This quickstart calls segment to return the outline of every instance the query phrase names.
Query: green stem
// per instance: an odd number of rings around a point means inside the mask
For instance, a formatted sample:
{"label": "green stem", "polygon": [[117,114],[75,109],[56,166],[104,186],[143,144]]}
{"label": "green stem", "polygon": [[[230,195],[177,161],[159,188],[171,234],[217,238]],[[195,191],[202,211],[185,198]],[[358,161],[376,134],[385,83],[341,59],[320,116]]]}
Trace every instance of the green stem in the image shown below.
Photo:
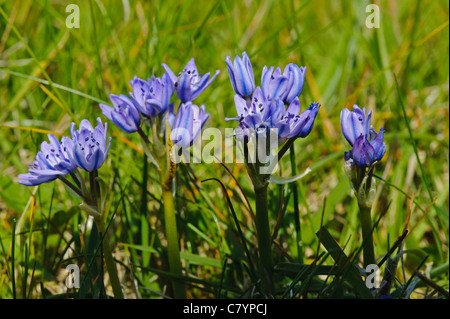
{"label": "green stem", "polygon": [[363,246],[363,259],[364,267],[366,267],[370,264],[375,264],[375,260],[373,240],[372,230],[371,211],[371,207],[363,204],[359,204],[359,210],[360,208],[359,217],[360,221],[362,230]]}
{"label": "green stem", "polygon": [[117,270],[114,259],[113,259],[111,247],[110,247],[108,238],[106,236],[105,229],[102,221],[100,217],[95,218],[96,225],[100,233],[105,234],[103,241],[102,239],[102,244],[104,255],[104,257],[111,284],[113,291],[115,299],[124,299],[123,293],[118,275]]}
{"label": "green stem", "polygon": [[[167,187],[164,187],[163,192],[164,211],[165,223],[165,230],[167,242],[167,246],[170,272],[181,277],[182,273],[182,269],[178,240],[176,220],[173,195],[171,189]],[[172,282],[174,297],[177,299],[185,299],[186,297],[185,290],[183,284],[175,278]]]}
{"label": "green stem", "polygon": [[255,187],[256,213],[256,226],[257,234],[260,269],[260,275],[262,279],[262,291],[268,295],[271,295],[273,291],[273,261],[271,251],[271,235],[269,223],[268,208],[268,184],[266,184],[262,187]]}

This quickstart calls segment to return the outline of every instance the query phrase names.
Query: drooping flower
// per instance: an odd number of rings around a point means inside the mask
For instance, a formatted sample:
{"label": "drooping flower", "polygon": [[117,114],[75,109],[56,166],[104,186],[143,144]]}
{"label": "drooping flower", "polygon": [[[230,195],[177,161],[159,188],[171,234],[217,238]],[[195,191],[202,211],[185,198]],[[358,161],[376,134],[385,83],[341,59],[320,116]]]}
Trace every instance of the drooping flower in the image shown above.
{"label": "drooping flower", "polygon": [[369,111],[367,115],[364,107],[362,111],[357,105],[354,105],[354,111],[350,112],[347,108],[341,111],[341,126],[343,134],[346,139],[352,147],[350,151],[345,153],[345,157],[346,161],[352,160],[355,165],[359,167],[370,167],[373,163],[382,159],[386,151],[386,145],[383,141],[384,135],[384,131],[381,127],[378,135],[376,132],[370,125],[372,111]]}
{"label": "drooping flower", "polygon": [[138,110],[132,101],[126,96],[122,94],[118,96],[111,93],[110,97],[113,107],[103,104],[99,105],[102,110],[103,114],[122,130],[127,133],[137,132],[141,122],[141,118],[140,114]]}
{"label": "drooping flower", "polygon": [[146,82],[136,76],[129,82],[132,87],[132,92],[130,92],[130,96],[138,110],[146,117],[154,117],[162,113],[166,112],[170,104],[170,101],[175,89],[174,83],[168,73],[164,73],[162,77],[160,78],[154,76]]}
{"label": "drooping flower", "polygon": [[236,94],[237,94],[244,98],[252,95],[255,89],[255,81],[254,77],[253,70],[250,60],[246,52],[243,51],[242,58],[237,55],[233,63],[228,55],[225,61],[226,62],[229,75],[232,86]]}
{"label": "drooping flower", "polygon": [[90,172],[99,169],[103,164],[109,151],[111,141],[111,137],[107,138],[107,122],[103,124],[100,118],[97,118],[97,125],[94,129],[89,121],[85,119],[81,121],[78,131],[75,128],[75,123],[72,123],[71,128],[71,133],[74,146],[73,152],[74,156],[74,160],[78,167]]}
{"label": "drooping flower", "polygon": [[29,169],[27,174],[19,174],[19,183],[28,186],[34,186],[49,182],[54,180],[60,176],[64,176],[74,171],[77,166],[73,159],[73,141],[68,137],[62,137],[61,142],[59,142],[55,136],[51,134],[48,134],[49,144],[45,141],[41,143],[41,147],[35,158],[33,165],[29,165]]}
{"label": "drooping flower", "polygon": [[[203,127],[209,117],[209,113],[205,113],[205,105],[202,105],[200,108],[196,105],[192,104],[192,102],[187,102],[180,105],[178,112],[173,119],[173,123],[171,127],[171,140],[179,147],[185,148],[191,146],[197,139],[200,135]],[[170,117],[169,118],[169,122],[171,122]]]}
{"label": "drooping flower", "polygon": [[176,76],[172,70],[164,63],[162,65],[166,71],[171,80],[175,86],[178,98],[183,102],[193,101],[196,98],[208,87],[221,71],[217,70],[213,77],[210,80],[210,72],[206,73],[205,75],[199,74],[193,57],[187,64],[183,70]]}

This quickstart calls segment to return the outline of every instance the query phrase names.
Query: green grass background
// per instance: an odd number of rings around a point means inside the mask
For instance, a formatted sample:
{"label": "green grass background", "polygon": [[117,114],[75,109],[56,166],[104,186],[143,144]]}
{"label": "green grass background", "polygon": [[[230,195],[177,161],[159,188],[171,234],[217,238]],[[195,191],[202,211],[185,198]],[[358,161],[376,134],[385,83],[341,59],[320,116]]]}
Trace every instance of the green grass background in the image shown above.
{"label": "green grass background", "polygon": [[[378,193],[372,214],[375,219],[388,207],[375,232],[375,254],[380,258],[406,227],[410,232],[405,241],[403,258],[397,274],[400,284],[408,280],[426,256],[426,261],[420,270],[429,274],[435,270],[434,281],[448,290],[448,258],[449,187],[448,166],[449,136],[449,5],[447,1],[376,1],[380,9],[380,29],[370,29],[365,26],[367,1],[268,1],[173,1],[102,1],[0,0],[0,298],[37,298],[65,293],[65,265],[76,262],[85,271],[96,248],[96,237],[90,233],[89,221],[77,206],[80,202],[68,194],[59,181],[37,187],[25,187],[17,183],[17,174],[26,172],[48,131],[69,135],[70,122],[103,117],[98,104],[110,95],[130,92],[128,81],[135,75],[144,78],[163,73],[162,62],[179,71],[193,56],[201,73],[222,70],[217,80],[194,102],[205,105],[211,116],[205,127],[231,127],[223,118],[235,116],[233,94],[224,60],[246,51],[250,56],[258,86],[263,65],[284,67],[290,61],[308,68],[305,87],[300,99],[303,109],[315,100],[323,104],[311,134],[295,143],[295,163],[297,174],[310,167],[313,171],[298,183],[302,254],[298,254],[295,238],[294,204],[289,187],[270,185],[271,228],[275,228],[278,215],[282,211],[276,239],[276,261],[300,261],[311,264],[318,252],[316,232],[323,223],[348,254],[360,246],[356,203],[343,168],[343,152],[350,148],[341,134],[339,119],[341,109],[356,104],[374,111],[372,121],[375,129],[384,127],[387,153],[376,168]],[[221,186],[216,181],[200,182],[209,178],[218,178],[225,185],[251,251],[255,252],[254,222],[245,198],[253,205],[250,181],[242,164],[226,164],[244,191],[222,165],[214,163],[181,165],[177,172],[177,205],[183,264],[190,278],[188,296],[194,298],[237,297],[251,285],[245,266],[245,255]],[[145,164],[144,155],[126,143],[140,144],[137,135],[126,135],[109,122],[113,140],[108,159],[98,173],[110,184],[109,219],[115,212],[109,233],[128,298],[160,298],[167,293],[167,267],[158,175],[153,166]],[[80,10],[80,29],[70,29],[65,26],[67,4],[78,3]],[[288,154],[281,164],[281,175],[291,176],[291,167]],[[418,299],[431,290],[426,287],[410,296]],[[330,257],[324,264],[334,264]]]}

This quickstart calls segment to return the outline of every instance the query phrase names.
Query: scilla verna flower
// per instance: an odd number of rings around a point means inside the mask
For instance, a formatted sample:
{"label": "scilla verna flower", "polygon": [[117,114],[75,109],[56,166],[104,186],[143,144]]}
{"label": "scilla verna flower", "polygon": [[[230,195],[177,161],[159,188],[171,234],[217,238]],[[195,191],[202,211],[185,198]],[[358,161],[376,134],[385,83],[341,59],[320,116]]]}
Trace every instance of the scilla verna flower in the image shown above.
{"label": "scilla verna flower", "polygon": [[179,147],[185,148],[191,146],[197,139],[200,135],[202,129],[210,114],[205,112],[205,105],[199,107],[191,102],[181,104],[176,115],[172,114],[169,118],[169,123],[172,122],[171,129],[171,140]]}
{"label": "scilla verna flower", "polygon": [[187,64],[183,70],[176,76],[172,70],[164,63],[162,65],[166,71],[171,80],[175,86],[178,98],[183,102],[193,101],[196,98],[208,87],[221,71],[217,70],[213,77],[210,80],[210,74],[209,72],[204,75],[198,73],[194,58],[192,58]]}
{"label": "scilla verna flower", "polygon": [[48,134],[49,144],[45,141],[41,143],[41,147],[35,158],[34,164],[29,165],[29,170],[27,174],[19,174],[19,183],[28,186],[35,186],[55,180],[60,176],[64,176],[74,171],[77,167],[75,162],[73,159],[73,143],[71,139],[63,136],[60,143],[53,134]]}
{"label": "scilla verna flower", "polygon": [[299,67],[292,63],[287,65],[282,73],[279,67],[274,70],[274,67],[268,68],[264,66],[261,79],[261,85],[265,98],[269,100],[272,99],[280,99],[289,104],[297,97],[301,94],[304,86],[306,67]]}
{"label": "scilla verna flower", "polygon": [[346,161],[351,160],[359,167],[370,167],[373,163],[382,159],[386,151],[386,146],[383,140],[384,134],[384,130],[380,128],[378,135],[370,124],[372,112],[370,111],[366,114],[365,107],[361,110],[357,105],[353,105],[354,111],[352,112],[347,109],[343,109],[341,112],[341,126],[343,134],[346,139],[352,147],[352,151],[346,152],[345,157]]}
{"label": "scilla verna flower", "polygon": [[162,113],[166,112],[170,104],[170,101],[175,89],[174,84],[175,83],[167,73],[164,73],[162,77],[160,78],[153,76],[147,82],[135,76],[130,82],[132,89],[130,96],[138,110],[146,117],[154,117]]}
{"label": "scilla verna flower", "polygon": [[111,141],[111,137],[107,138],[107,123],[103,124],[100,118],[97,118],[97,125],[94,129],[89,121],[85,119],[81,121],[78,131],[75,128],[75,123],[72,123],[71,128],[71,133],[74,146],[73,152],[75,163],[81,168],[87,171],[91,172],[100,168],[103,164],[109,151]]}
{"label": "scilla verna flower", "polygon": [[128,133],[136,132],[139,127],[141,122],[141,118],[140,114],[138,110],[132,101],[126,96],[122,94],[118,96],[111,93],[110,99],[114,107],[102,104],[99,105],[102,110],[103,114],[117,126],[125,132]]}
{"label": "scilla verna flower", "polygon": [[260,87],[257,87],[250,101],[244,99],[238,95],[235,95],[235,104],[238,116],[234,118],[227,118],[224,120],[235,120],[240,122],[239,131],[242,132],[250,133],[264,129],[270,129],[274,128],[278,129],[278,135],[281,143],[289,138],[298,137],[306,137],[311,131],[320,106],[318,103],[311,104],[304,112],[300,113],[300,103],[298,97],[294,98],[292,102],[286,107],[284,102],[280,99],[266,99]]}
{"label": "scilla verna flower", "polygon": [[255,81],[254,77],[253,70],[250,60],[246,52],[243,52],[242,57],[236,56],[233,63],[228,55],[225,61],[226,62],[229,75],[234,92],[244,98],[248,97],[252,95],[255,89]]}

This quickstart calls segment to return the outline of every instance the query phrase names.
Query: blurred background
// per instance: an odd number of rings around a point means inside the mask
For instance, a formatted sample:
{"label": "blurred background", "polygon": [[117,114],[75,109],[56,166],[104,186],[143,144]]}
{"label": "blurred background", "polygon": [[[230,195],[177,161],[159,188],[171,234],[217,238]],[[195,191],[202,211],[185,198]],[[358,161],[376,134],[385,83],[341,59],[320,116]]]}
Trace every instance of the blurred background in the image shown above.
{"label": "blurred background", "polygon": [[[303,110],[315,100],[323,105],[308,138],[296,140],[294,161],[297,174],[309,167],[313,172],[297,182],[298,202],[293,199],[291,186],[270,185],[271,228],[276,229],[277,260],[311,263],[317,253],[317,231],[323,223],[348,254],[361,245],[358,227],[357,204],[344,171],[343,153],[350,148],[341,133],[339,118],[342,108],[351,108],[355,104],[373,111],[372,124],[377,131],[381,126],[386,132],[387,153],[377,167],[377,197],[372,213],[374,218],[386,211],[375,232],[376,256],[381,257],[404,230],[409,230],[398,275],[399,282],[405,282],[427,256],[421,271],[433,272],[433,280],[448,288],[449,159],[449,2],[444,0],[384,1],[300,1],[294,0],[268,1],[192,1],[20,0],[0,2],[0,297],[13,298],[13,287],[18,298],[38,298],[65,293],[65,266],[75,262],[85,272],[98,238],[91,234],[89,221],[78,207],[79,201],[67,193],[59,181],[35,187],[26,187],[17,183],[17,175],[26,172],[47,133],[69,135],[70,123],[104,118],[97,104],[109,102],[109,94],[129,94],[132,76],[143,78],[163,75],[162,63],[168,64],[172,70],[181,70],[193,56],[200,73],[222,71],[210,87],[194,101],[204,105],[211,115],[205,127],[233,127],[223,118],[236,116],[232,89],[224,58],[249,53],[258,86],[263,66],[284,66],[290,62],[307,67],[306,82],[300,100]],[[255,250],[254,224],[247,200],[253,205],[251,183],[242,164],[227,164],[228,170],[219,163],[180,165],[177,174],[177,201],[183,265],[192,278],[189,298],[216,297],[221,277],[231,287],[226,296],[237,297],[250,281],[242,264],[244,254],[226,198],[217,181],[201,181],[214,177],[224,184],[251,250]],[[158,174],[142,153],[138,136],[125,134],[109,122],[109,131],[113,141],[107,161],[99,173],[110,187],[111,240],[129,298],[159,298],[166,293],[167,278],[157,271],[167,269]],[[281,162],[281,175],[292,176],[292,167],[289,154]],[[301,232],[296,243],[294,215],[297,208],[300,215]],[[424,287],[410,297],[421,298],[428,291]],[[77,20],[71,3],[78,6],[79,28],[75,28]]]}

